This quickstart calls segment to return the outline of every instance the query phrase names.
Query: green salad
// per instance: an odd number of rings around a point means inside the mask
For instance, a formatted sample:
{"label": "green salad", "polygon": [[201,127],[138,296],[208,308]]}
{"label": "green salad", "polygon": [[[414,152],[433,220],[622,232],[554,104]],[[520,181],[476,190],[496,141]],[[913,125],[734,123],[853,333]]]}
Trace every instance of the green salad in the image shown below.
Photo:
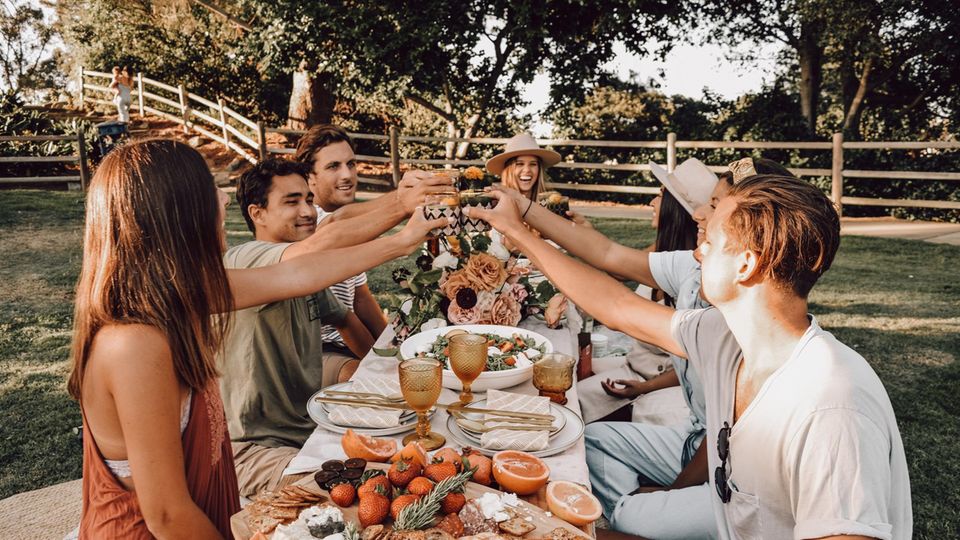
{"label": "green salad", "polygon": [[[487,364],[485,371],[501,371],[514,369],[531,364],[533,359],[545,353],[544,344],[537,344],[534,339],[517,334],[507,337],[495,334],[482,333],[481,335],[487,339],[488,355]],[[420,353],[424,356],[434,357],[443,362],[445,369],[451,369],[449,362],[449,339],[444,335],[439,335],[430,346],[429,351]],[[494,352],[490,349],[495,349],[499,352]]]}

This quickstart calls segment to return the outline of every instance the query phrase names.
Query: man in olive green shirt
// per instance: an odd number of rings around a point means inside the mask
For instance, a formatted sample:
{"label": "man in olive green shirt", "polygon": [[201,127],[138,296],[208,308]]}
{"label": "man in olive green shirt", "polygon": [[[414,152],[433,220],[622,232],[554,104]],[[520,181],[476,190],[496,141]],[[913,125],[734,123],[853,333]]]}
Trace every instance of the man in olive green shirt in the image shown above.
{"label": "man in olive green shirt", "polygon": [[[350,376],[344,359],[323,358],[323,322],[335,325],[349,347],[362,357],[375,341],[361,321],[327,290],[307,296],[236,311],[225,341],[221,386],[241,495],[251,496],[264,489],[275,489],[283,484],[282,473],[316,427],[306,412],[306,403],[316,390]],[[331,250],[331,257],[351,257],[351,246],[369,241],[405,219],[437,181],[418,177],[406,178],[397,191],[365,204],[375,215],[348,216],[320,229],[308,184],[309,166],[287,160],[267,159],[243,175],[237,186],[237,200],[249,228],[257,239],[229,249],[223,258],[227,268],[249,268],[269,265],[313,251]]]}

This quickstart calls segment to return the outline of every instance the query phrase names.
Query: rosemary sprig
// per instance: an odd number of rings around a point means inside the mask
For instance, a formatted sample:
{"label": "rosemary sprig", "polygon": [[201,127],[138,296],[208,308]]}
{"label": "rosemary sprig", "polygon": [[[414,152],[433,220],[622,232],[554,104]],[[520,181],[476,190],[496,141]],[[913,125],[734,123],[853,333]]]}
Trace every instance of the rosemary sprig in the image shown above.
{"label": "rosemary sprig", "polygon": [[400,513],[394,523],[394,530],[415,530],[427,528],[432,524],[435,516],[440,509],[443,498],[450,493],[462,489],[465,483],[472,478],[475,468],[471,468],[437,483],[430,492],[419,500],[405,507]]}
{"label": "rosemary sprig", "polygon": [[350,521],[345,524],[345,528],[342,534],[345,540],[360,540],[360,532],[355,522]]}

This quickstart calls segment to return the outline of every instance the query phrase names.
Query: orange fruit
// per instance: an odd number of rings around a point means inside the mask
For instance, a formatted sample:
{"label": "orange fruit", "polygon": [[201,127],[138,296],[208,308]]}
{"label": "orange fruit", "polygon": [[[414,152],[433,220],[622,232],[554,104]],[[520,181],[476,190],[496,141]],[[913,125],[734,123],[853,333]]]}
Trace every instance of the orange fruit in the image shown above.
{"label": "orange fruit", "polygon": [[421,467],[425,467],[428,463],[427,454],[421,445],[416,441],[412,441],[405,446],[405,447],[391,457],[390,461],[395,463],[401,459],[404,459],[419,463]]}
{"label": "orange fruit", "polygon": [[397,444],[395,440],[391,439],[379,439],[363,434],[359,434],[350,429],[348,429],[341,439],[341,444],[344,451],[349,458],[361,458],[371,462],[386,462],[397,452]]}
{"label": "orange fruit", "polygon": [[550,472],[546,464],[540,459],[526,452],[510,450],[504,450],[496,453],[493,457],[493,475],[501,488],[519,495],[529,495],[538,491],[548,480]]}
{"label": "orange fruit", "polygon": [[548,484],[546,493],[548,507],[555,516],[577,526],[582,526],[593,522],[601,516],[602,510],[600,501],[586,488],[578,484],[566,481],[555,481]]}

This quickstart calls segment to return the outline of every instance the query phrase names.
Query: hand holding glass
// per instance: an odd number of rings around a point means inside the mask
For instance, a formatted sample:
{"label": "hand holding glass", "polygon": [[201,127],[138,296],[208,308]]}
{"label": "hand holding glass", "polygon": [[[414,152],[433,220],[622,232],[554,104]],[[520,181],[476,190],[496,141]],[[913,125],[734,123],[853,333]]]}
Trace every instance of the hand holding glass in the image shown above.
{"label": "hand holding glass", "polygon": [[437,360],[425,358],[417,358],[401,362],[399,366],[399,379],[401,392],[408,405],[417,413],[418,419],[416,431],[406,436],[403,440],[404,446],[415,439],[427,451],[435,450],[445,444],[445,438],[441,435],[432,431],[427,415],[430,408],[435,405],[441,392],[442,374],[442,364]]}

